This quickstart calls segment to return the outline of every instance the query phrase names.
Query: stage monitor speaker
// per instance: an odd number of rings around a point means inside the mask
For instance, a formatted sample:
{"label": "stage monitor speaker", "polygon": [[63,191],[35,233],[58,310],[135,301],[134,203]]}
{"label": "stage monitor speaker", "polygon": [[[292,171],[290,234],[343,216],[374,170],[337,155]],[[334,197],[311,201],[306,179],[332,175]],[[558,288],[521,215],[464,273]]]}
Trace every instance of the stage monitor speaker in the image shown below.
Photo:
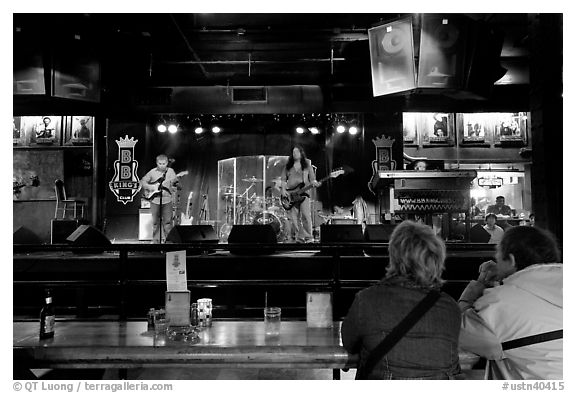
{"label": "stage monitor speaker", "polygon": [[67,244],[67,238],[78,228],[79,224],[77,220],[60,220],[53,219],[51,222],[51,244]]}
{"label": "stage monitor speaker", "polygon": [[[377,224],[375,225],[366,225],[364,232],[364,237],[366,242],[373,243],[389,243],[390,237],[393,231],[396,226],[395,224]],[[386,247],[384,248],[367,248],[364,250],[366,254],[371,255],[388,255],[388,248]]]}
{"label": "stage monitor speaker", "polygon": [[362,232],[362,226],[359,224],[343,224],[339,225],[321,225],[320,230],[320,235],[321,243],[345,243],[364,242],[364,236]]}
{"label": "stage monitor speaker", "polygon": [[89,246],[105,246],[111,244],[110,240],[100,231],[96,228],[92,226],[88,225],[80,225],[66,240],[74,245]]}
{"label": "stage monitor speaker", "polygon": [[466,53],[470,27],[473,21],[467,17],[452,14],[446,15],[423,14],[422,19],[418,74],[418,88],[460,89],[464,87],[466,75]]}
{"label": "stage monitor speaker", "polygon": [[[320,226],[320,239],[321,243],[338,243],[344,245],[364,242],[364,236],[362,230],[362,225],[359,224],[325,225]],[[321,254],[332,255],[363,255],[363,249],[352,247],[347,247],[345,248],[335,248],[332,250],[322,250]]]}
{"label": "stage monitor speaker", "polygon": [[364,237],[366,242],[388,243],[391,235],[396,226],[395,224],[377,224],[375,225],[366,225],[364,232]]}
{"label": "stage monitor speaker", "polygon": [[491,235],[485,230],[481,224],[475,224],[470,230],[470,242],[475,243],[488,243],[491,237]]}
{"label": "stage monitor speaker", "polygon": [[20,226],[14,231],[13,236],[13,244],[24,245],[38,245],[42,244],[41,239],[31,230],[24,226]]}
{"label": "stage monitor speaker", "polygon": [[[228,243],[232,245],[241,244],[259,243],[270,244],[277,244],[277,237],[273,227],[269,224],[264,225],[234,225],[232,228],[228,237]],[[274,250],[270,250],[259,248],[253,248],[252,247],[245,249],[240,249],[231,251],[232,253],[245,255],[256,254],[270,254],[274,252]]]}
{"label": "stage monitor speaker", "polygon": [[406,18],[372,28],[368,30],[372,77],[373,95],[378,96],[396,93],[414,89],[416,85],[414,58],[414,46],[412,22],[412,18]]}
{"label": "stage monitor speaker", "polygon": [[168,234],[166,238],[166,243],[219,243],[219,238],[211,225],[176,225]]}

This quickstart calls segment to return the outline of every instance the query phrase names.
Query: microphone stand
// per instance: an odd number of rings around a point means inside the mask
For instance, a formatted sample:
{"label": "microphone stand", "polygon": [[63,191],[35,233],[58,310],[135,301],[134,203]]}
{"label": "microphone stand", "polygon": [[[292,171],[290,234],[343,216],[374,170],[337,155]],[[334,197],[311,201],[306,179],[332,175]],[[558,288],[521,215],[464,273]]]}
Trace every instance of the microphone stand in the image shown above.
{"label": "microphone stand", "polygon": [[163,199],[163,183],[165,180],[167,171],[166,171],[159,180],[160,180],[159,187],[160,194],[159,199],[160,197],[159,222],[159,244],[162,244],[162,240],[163,220],[163,203],[162,205]]}

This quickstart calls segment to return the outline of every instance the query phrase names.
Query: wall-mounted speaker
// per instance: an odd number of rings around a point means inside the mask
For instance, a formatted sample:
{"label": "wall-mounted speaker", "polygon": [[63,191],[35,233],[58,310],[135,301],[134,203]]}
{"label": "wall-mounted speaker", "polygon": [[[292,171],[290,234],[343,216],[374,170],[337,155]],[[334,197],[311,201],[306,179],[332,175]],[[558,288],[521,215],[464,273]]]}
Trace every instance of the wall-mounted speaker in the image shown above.
{"label": "wall-mounted speaker", "polygon": [[407,18],[369,29],[368,32],[372,75],[373,95],[377,96],[405,91],[416,88],[414,57],[414,46],[412,22],[411,18]]}
{"label": "wall-mounted speaker", "polygon": [[439,15],[423,14],[422,21],[418,73],[418,88],[462,88],[465,82],[466,54],[469,32],[470,20],[464,16],[450,15]]}

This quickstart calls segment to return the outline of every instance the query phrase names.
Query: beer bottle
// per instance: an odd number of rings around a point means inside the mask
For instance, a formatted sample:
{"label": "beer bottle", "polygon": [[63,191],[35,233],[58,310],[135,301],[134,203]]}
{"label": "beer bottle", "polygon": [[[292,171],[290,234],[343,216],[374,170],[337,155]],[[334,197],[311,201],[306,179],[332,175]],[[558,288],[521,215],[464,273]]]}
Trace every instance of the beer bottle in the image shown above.
{"label": "beer bottle", "polygon": [[40,313],[40,339],[45,339],[54,337],[55,314],[54,309],[52,302],[52,297],[51,292],[47,288],[45,298],[45,304]]}

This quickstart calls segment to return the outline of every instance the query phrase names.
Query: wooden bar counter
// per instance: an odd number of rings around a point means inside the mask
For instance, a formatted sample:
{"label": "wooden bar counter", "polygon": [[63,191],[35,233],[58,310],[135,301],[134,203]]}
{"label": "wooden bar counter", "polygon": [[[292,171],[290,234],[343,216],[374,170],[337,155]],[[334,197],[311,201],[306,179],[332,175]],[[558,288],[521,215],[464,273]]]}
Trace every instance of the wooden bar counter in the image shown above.
{"label": "wooden bar counter", "polygon": [[[155,336],[153,332],[148,332],[146,322],[112,322],[108,321],[86,322],[63,322],[57,321],[55,338],[40,341],[38,337],[38,322],[13,322],[13,335],[14,368],[109,368],[176,367],[241,368],[281,368],[330,369],[355,368],[358,360],[357,355],[349,355],[341,345],[340,322],[335,322],[332,329],[307,328],[305,321],[283,321],[279,337],[267,337],[264,332],[264,323],[259,321],[214,321],[213,326],[199,332],[200,341],[195,344],[171,341],[164,336]],[[460,352],[461,369],[470,369],[480,358],[470,353]]]}

